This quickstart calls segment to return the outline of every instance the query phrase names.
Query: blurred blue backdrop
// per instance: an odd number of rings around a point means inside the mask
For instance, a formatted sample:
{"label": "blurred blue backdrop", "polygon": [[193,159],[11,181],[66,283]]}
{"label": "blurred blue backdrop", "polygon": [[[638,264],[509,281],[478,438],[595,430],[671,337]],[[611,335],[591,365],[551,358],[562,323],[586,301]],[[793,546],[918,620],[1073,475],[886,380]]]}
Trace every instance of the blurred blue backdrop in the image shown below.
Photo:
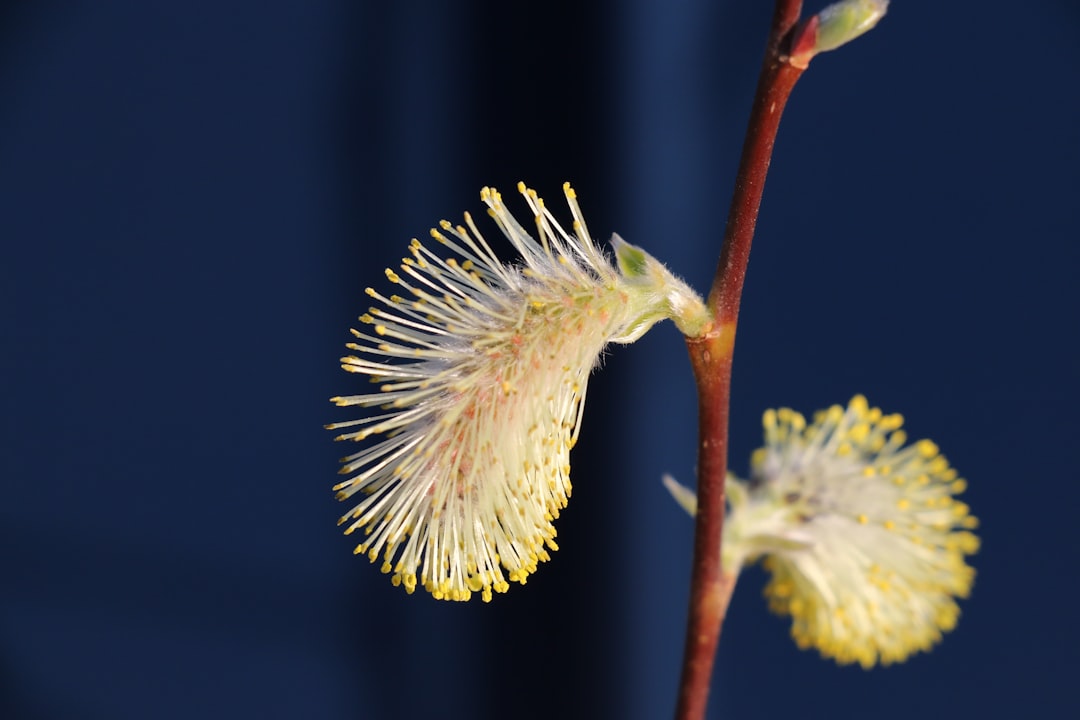
{"label": "blurred blue backdrop", "polygon": [[[704,292],[712,272],[772,4],[753,0],[577,3],[141,2],[5,3],[0,14],[0,270],[4,335],[0,467],[0,718],[29,718],[669,718],[683,642],[692,525],[660,487],[663,471],[693,483],[695,436],[693,389],[682,341],[668,323],[631,348],[614,348],[595,378],[574,465],[575,497],[559,523],[561,551],[528,582],[489,605],[440,603],[395,589],[339,535],[331,487],[340,453],[321,424],[345,417],[325,400],[362,387],[336,365],[351,326],[369,304],[363,291],[436,221],[479,209],[478,188],[527,181],[557,207],[561,181],[574,181],[593,232],[642,244]],[[936,651],[884,671],[841,668],[794,647],[785,621],[767,614],[756,569],[740,581],[719,654],[710,709],[712,718],[1068,717],[1077,713],[1078,621],[1065,602],[1075,595],[1078,418],[1077,269],[1080,258],[1080,10],[1068,0],[930,4],[898,1],[872,35],[815,62],[796,90],[781,129],[746,288],[736,357],[731,467],[741,473],[760,438],[760,412],[778,404],[809,412],[861,392],[888,411],[904,412],[912,437],[932,437],[971,484],[966,498],[983,522],[978,582],[957,629]]]}

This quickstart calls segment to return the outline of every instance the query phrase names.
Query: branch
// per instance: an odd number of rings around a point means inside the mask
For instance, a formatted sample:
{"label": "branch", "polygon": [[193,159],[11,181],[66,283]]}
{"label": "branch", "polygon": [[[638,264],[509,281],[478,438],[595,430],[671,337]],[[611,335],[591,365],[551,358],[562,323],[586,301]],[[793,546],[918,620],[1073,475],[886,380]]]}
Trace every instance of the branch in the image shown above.
{"label": "branch", "polygon": [[721,567],[721,543],[725,506],[725,489],[731,374],[736,324],[750,250],[768,168],[782,111],[802,69],[791,64],[787,54],[801,11],[801,0],[777,0],[765,55],[752,108],[715,278],[707,301],[715,323],[703,336],[686,340],[698,391],[699,411],[698,506],[695,529],[690,605],[681,681],[676,712],[676,720],[703,720],[712,670],[722,623],[737,579]]}

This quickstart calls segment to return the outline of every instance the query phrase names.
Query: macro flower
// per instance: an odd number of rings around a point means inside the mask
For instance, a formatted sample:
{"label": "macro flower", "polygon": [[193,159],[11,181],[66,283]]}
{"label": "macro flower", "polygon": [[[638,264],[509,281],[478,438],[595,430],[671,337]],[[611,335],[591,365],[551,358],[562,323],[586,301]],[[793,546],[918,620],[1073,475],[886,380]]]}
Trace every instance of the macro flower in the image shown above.
{"label": "macro flower", "polygon": [[[978,526],[967,505],[955,498],[967,485],[929,439],[907,444],[902,417],[869,407],[864,396],[855,396],[846,409],[838,405],[817,413],[809,426],[801,414],[785,408],[764,413],[765,445],[751,456],[751,479],[747,484],[730,475],[727,484],[729,507],[724,527],[722,559],[726,572],[737,574],[742,566],[760,559],[771,577],[764,591],[773,612],[792,616],[792,635],[800,648],[813,648],[842,664],[857,662],[865,668],[902,661],[915,652],[928,650],[955,626],[960,612],[956,600],[968,596],[975,574],[964,558],[978,550],[978,538],[970,531]],[[697,510],[694,492],[665,477],[665,483],[678,502],[692,514]]]}
{"label": "macro flower", "polygon": [[518,183],[535,226],[535,238],[507,211],[497,190],[485,188],[480,193],[491,218],[519,255],[515,263],[503,264],[467,212],[462,226],[442,221],[430,236],[457,257],[443,258],[414,238],[399,271],[385,270],[397,293],[365,292],[379,303],[359,318],[368,329],[352,331],[357,341],[346,346],[358,354],[341,359],[344,370],[365,375],[379,387],[376,392],[331,398],[336,405],[378,409],[364,417],[327,426],[347,430],[336,439],[360,442],[379,439],[342,459],[341,473],[350,477],[334,487],[339,499],[359,498],[338,523],[365,536],[354,552],[365,555],[411,594],[418,584],[438,599],[467,600],[476,592],[486,601],[513,582],[523,583],[557,547],[553,523],[571,496],[569,453],[578,439],[588,379],[607,343],[631,343],[658,321],[670,317],[685,334],[701,333],[708,319],[701,298],[647,253],[613,236],[617,266],[590,238],[572,187],[563,185],[573,220],[568,233],[533,191]]}

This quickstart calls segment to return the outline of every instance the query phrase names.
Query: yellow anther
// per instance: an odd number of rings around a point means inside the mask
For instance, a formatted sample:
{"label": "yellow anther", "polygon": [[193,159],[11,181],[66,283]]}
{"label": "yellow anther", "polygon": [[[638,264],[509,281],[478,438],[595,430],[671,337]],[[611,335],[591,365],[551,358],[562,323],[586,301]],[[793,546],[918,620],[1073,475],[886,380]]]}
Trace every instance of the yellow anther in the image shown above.
{"label": "yellow anther", "polygon": [[763,415],[763,425],[766,431],[775,431],[777,424],[777,412],[772,409],[767,409]]}
{"label": "yellow anther", "polygon": [[928,472],[932,474],[939,474],[945,471],[948,467],[948,463],[946,459],[939,455],[931,461],[927,467]]}
{"label": "yellow anther", "polygon": [[882,430],[887,432],[899,429],[903,425],[904,421],[903,416],[897,412],[880,418],[879,426]]}
{"label": "yellow anther", "polygon": [[938,446],[930,440],[925,439],[919,441],[916,446],[921,456],[927,459],[932,458],[938,454],[939,450]]}
{"label": "yellow anther", "polygon": [[851,441],[860,444],[865,441],[869,434],[870,428],[867,423],[859,423],[851,428],[848,433],[848,436]]}

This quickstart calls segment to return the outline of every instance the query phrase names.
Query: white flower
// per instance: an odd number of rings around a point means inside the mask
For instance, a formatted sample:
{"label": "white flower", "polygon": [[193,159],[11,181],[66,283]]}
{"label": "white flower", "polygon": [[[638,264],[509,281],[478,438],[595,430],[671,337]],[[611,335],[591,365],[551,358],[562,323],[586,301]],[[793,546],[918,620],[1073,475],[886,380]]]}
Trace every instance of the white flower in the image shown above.
{"label": "white flower", "polygon": [[618,269],[591,240],[571,187],[563,186],[573,219],[570,233],[560,226],[535,192],[518,184],[535,221],[536,240],[507,211],[498,192],[487,187],[480,192],[489,214],[521,257],[515,264],[502,264],[467,213],[463,227],[444,221],[430,235],[458,257],[444,259],[414,239],[399,272],[385,271],[400,293],[385,296],[369,288],[366,292],[381,304],[359,318],[371,332],[352,331],[358,341],[347,346],[359,354],[341,359],[345,370],[366,375],[379,386],[378,392],[332,398],[337,405],[381,408],[375,414],[327,427],[348,429],[338,440],[380,439],[343,459],[342,473],[350,477],[335,487],[341,500],[359,494],[360,500],[341,520],[347,534],[360,530],[366,535],[355,551],[383,561],[381,569],[411,593],[419,583],[437,599],[466,600],[476,591],[487,601],[516,581],[522,584],[556,546],[553,522],[571,495],[569,453],[577,440],[589,375],[608,342],[629,343],[642,335],[657,321],[671,316],[688,335],[700,332],[708,316],[698,296],[648,254],[614,237]]}
{"label": "white flower", "polygon": [[[964,558],[978,549],[978,539],[969,530],[978,526],[967,505],[953,498],[967,487],[929,439],[907,445],[900,415],[884,415],[857,395],[846,409],[838,405],[818,413],[809,427],[801,414],[785,408],[764,413],[766,446],[753,453],[750,483],[728,476],[727,491],[730,507],[724,526],[723,559],[726,571],[737,574],[743,565],[761,558],[772,576],[765,590],[772,611],[793,617],[792,635],[801,648],[813,647],[841,663],[858,662],[864,667],[901,661],[916,651],[927,650],[955,626],[960,612],[955,599],[968,596],[975,574]],[[665,477],[665,482],[682,506],[694,513],[697,504],[692,492]]]}

